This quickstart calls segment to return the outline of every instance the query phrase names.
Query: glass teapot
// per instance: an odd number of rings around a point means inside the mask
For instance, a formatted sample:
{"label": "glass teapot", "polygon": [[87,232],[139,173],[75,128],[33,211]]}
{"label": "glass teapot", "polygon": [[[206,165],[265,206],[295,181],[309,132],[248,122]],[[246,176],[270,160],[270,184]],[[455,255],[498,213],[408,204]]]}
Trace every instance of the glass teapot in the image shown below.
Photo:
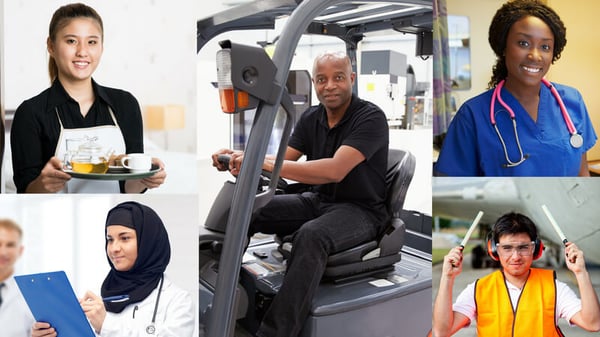
{"label": "glass teapot", "polygon": [[80,145],[76,149],[70,150],[68,149],[67,157],[69,158],[65,161],[72,171],[82,173],[106,173],[109,167],[109,157],[113,154],[114,150],[111,149],[107,150],[102,147],[97,141],[97,137],[89,138],[86,137],[84,140],[79,140]]}

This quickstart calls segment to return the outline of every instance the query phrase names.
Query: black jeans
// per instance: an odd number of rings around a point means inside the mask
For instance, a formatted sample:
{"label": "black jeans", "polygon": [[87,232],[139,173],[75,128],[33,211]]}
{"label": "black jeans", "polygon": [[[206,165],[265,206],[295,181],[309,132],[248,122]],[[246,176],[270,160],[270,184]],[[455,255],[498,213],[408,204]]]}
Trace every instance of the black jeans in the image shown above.
{"label": "black jeans", "polygon": [[325,269],[328,255],[347,249],[374,238],[383,224],[379,224],[371,213],[353,204],[347,203],[323,203],[317,193],[307,192],[302,194],[276,195],[255,217],[250,226],[251,234],[259,232],[284,236],[294,233],[293,247],[282,286],[265,315],[257,335],[263,337],[294,337],[299,334],[310,312],[311,304]]}

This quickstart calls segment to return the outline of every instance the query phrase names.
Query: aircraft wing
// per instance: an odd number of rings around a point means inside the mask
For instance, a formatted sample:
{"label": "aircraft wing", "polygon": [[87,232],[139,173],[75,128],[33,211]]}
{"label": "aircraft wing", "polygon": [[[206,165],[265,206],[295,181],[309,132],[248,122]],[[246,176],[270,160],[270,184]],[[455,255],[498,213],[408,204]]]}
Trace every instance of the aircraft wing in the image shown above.
{"label": "aircraft wing", "polygon": [[563,244],[542,209],[541,205],[546,205],[569,241],[575,242],[583,251],[587,262],[600,263],[600,211],[600,180],[585,178],[446,178],[435,177],[433,181],[433,215],[449,218],[457,218],[471,221],[480,210],[485,213],[481,221],[482,223],[493,224],[500,215],[510,211],[520,212],[530,217],[538,228],[541,237],[558,245]]}

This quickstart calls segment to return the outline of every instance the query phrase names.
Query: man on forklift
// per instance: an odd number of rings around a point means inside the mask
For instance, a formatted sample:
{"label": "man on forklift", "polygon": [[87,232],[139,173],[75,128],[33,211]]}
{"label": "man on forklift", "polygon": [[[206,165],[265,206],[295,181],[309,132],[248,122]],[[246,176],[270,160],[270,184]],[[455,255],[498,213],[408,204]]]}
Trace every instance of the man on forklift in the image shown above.
{"label": "man on forklift", "polygon": [[[309,108],[298,121],[288,144],[280,175],[284,178],[311,185],[310,191],[304,193],[275,195],[269,203],[254,214],[250,224],[249,235],[259,232],[278,235],[282,237],[293,234],[293,247],[282,286],[265,315],[256,336],[263,337],[291,337],[298,336],[310,311],[312,301],[326,267],[328,256],[336,252],[342,251],[374,238],[380,232],[390,216],[386,209],[386,174],[389,139],[388,124],[384,113],[378,106],[354,96],[352,89],[355,78],[349,57],[343,52],[327,52],[318,56],[314,61],[312,81],[321,104]],[[228,170],[234,175],[239,174],[244,152],[222,149],[213,154],[213,166],[222,171]],[[262,169],[273,171],[274,157],[266,157]],[[231,155],[228,168],[216,159],[223,154]],[[306,155],[306,161],[298,161],[302,155]]]}

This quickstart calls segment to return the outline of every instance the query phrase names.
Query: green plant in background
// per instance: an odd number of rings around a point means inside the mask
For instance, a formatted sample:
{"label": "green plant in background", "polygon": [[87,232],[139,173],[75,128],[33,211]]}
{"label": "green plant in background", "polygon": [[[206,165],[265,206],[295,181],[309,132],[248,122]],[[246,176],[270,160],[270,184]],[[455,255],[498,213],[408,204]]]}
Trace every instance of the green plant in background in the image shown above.
{"label": "green plant in background", "polygon": [[[443,248],[435,248],[433,249],[432,250],[432,264],[434,264],[442,262],[444,257],[449,251],[451,249]],[[471,244],[467,244],[464,249],[463,253],[466,254],[470,253],[476,245],[478,244],[475,243]]]}

